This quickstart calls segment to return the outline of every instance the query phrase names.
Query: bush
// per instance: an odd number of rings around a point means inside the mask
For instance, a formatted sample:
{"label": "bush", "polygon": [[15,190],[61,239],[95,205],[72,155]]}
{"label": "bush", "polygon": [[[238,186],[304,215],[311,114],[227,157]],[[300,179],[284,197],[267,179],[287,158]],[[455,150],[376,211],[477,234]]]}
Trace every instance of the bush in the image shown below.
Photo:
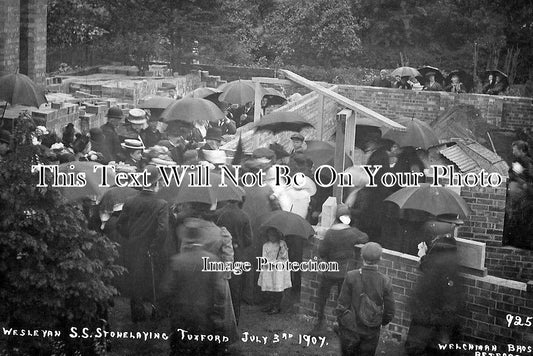
{"label": "bush", "polygon": [[93,339],[72,339],[68,337],[70,327],[74,326],[91,328],[100,327],[110,300],[118,292],[109,284],[113,277],[122,272],[123,268],[113,264],[117,253],[116,247],[108,238],[87,229],[87,222],[80,206],[66,203],[57,188],[37,188],[37,175],[31,172],[31,166],[39,161],[35,148],[31,143],[31,133],[34,123],[28,118],[20,118],[15,133],[15,147],[0,164],[0,315],[5,328],[32,330],[59,330],[62,336],[58,338],[30,337],[5,337],[0,347],[7,355],[71,355],[75,354],[86,355],[99,353]]}

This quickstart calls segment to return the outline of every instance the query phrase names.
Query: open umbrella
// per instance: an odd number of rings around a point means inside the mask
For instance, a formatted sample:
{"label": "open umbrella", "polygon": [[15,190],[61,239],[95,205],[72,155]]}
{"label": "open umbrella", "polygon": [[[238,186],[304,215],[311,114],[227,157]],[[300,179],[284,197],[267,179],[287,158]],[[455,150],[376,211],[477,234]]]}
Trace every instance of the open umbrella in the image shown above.
{"label": "open umbrella", "polygon": [[425,66],[418,68],[419,74],[420,72],[420,77],[416,78],[422,83],[425,83],[426,81],[425,77],[427,73],[432,72],[436,73],[435,74],[435,81],[442,85],[444,84],[444,77],[440,70],[438,68],[430,66]]}
{"label": "open umbrella", "polygon": [[406,132],[397,131],[388,129],[384,129],[383,137],[395,141],[400,147],[409,146],[420,147],[427,150],[428,148],[439,144],[439,140],[434,131],[429,125],[416,118],[403,118],[398,120],[399,123],[406,127]]}
{"label": "open umbrella", "polygon": [[[254,102],[255,98],[255,83],[251,81],[240,80],[236,80],[223,85],[219,88],[222,92],[219,97],[219,101],[225,102],[233,104],[244,105],[249,102]],[[263,88],[259,87],[261,91],[260,96],[263,97],[265,93]]]}
{"label": "open umbrella", "polygon": [[278,112],[280,111],[268,114],[261,118],[259,122],[253,126],[257,131],[270,131],[274,134],[285,131],[291,131],[300,132],[303,128],[310,127],[314,128],[314,126],[306,120],[302,116],[295,112]]}
{"label": "open umbrella", "polygon": [[428,183],[423,183],[418,187],[411,187],[403,188],[386,198],[385,201],[389,201],[398,205],[400,209],[411,209],[424,211],[436,216],[446,214],[455,214],[464,218],[470,214],[470,210],[464,199],[452,190],[445,187],[433,187]]}
{"label": "open umbrella", "polygon": [[205,99],[193,98],[184,98],[174,102],[164,110],[160,117],[164,122],[177,121],[192,122],[201,120],[205,120],[213,122],[217,122],[225,117],[225,114],[219,109],[217,105],[210,101]]}
{"label": "open umbrella", "polygon": [[149,100],[144,100],[140,105],[139,103],[139,108],[144,109],[165,109],[177,100],[171,99],[173,98],[159,96],[155,96],[148,99]]}
{"label": "open umbrella", "polygon": [[[68,162],[58,166],[58,171],[64,173],[73,173],[78,174],[83,173],[85,176],[86,184],[81,186],[69,187],[60,188],[67,201],[73,201],[84,198],[89,198],[99,202],[102,197],[111,187],[102,187],[100,186],[102,178],[102,167],[95,172],[94,167],[99,166],[103,166],[101,164],[89,161],[77,161],[75,162]],[[114,185],[115,174],[112,170],[108,169],[107,168],[106,173],[107,185]]]}
{"label": "open umbrella", "polygon": [[492,69],[494,70],[489,70],[485,71],[485,77],[487,77],[491,74],[494,76],[500,76],[501,80],[504,84],[504,91],[509,85],[508,75],[501,71],[496,69]]}
{"label": "open umbrella", "polygon": [[414,68],[404,66],[406,67],[400,67],[395,69],[391,74],[392,77],[398,76],[402,77],[406,76],[413,77],[421,76],[420,72]]}
{"label": "open umbrella", "polygon": [[285,236],[292,235],[307,239],[316,233],[309,222],[298,215],[290,212],[279,210],[277,210],[270,213],[265,216],[263,222],[260,226],[260,230],[264,231],[269,228],[274,228],[280,231]]}
{"label": "open umbrella", "polygon": [[212,101],[213,97],[216,100],[222,91],[216,88],[204,87],[200,88],[198,88],[187,94],[185,97],[206,99]]}
{"label": "open umbrella", "polygon": [[265,91],[264,97],[266,97],[269,105],[281,105],[287,102],[287,98],[280,92],[272,88],[264,88],[264,93]]}
{"label": "open umbrella", "polygon": [[446,78],[445,81],[445,85],[449,85],[451,82],[451,80],[454,75],[458,75],[459,77],[460,82],[464,85],[467,92],[471,92],[474,86],[473,76],[469,74],[463,70],[452,70]]}
{"label": "open umbrella", "polygon": [[42,104],[47,102],[44,90],[38,86],[27,76],[23,74],[17,73],[15,74],[10,74],[0,77],[0,100],[4,100],[11,105],[19,104],[29,106],[39,107]]}

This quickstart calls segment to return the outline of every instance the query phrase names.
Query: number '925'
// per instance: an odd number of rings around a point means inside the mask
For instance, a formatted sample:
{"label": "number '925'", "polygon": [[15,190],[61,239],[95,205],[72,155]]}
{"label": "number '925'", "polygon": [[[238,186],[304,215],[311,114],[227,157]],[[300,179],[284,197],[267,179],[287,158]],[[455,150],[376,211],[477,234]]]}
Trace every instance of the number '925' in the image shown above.
{"label": "number '925'", "polygon": [[508,314],[506,315],[507,327],[516,326],[522,326],[531,327],[533,324],[533,316],[523,317],[516,315]]}

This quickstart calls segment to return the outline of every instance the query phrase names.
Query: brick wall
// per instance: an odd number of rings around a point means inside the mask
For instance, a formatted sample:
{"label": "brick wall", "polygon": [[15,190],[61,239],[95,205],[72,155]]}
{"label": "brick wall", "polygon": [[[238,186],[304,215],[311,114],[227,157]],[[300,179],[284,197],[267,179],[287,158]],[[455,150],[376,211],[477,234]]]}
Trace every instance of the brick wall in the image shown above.
{"label": "brick wall", "polygon": [[16,71],[18,67],[19,57],[19,40],[20,34],[19,30],[20,24],[20,0],[0,0],[0,18],[2,19],[0,22],[0,75],[8,73],[12,73]]}
{"label": "brick wall", "polygon": [[414,117],[427,122],[435,119],[450,106],[462,104],[471,104],[481,111],[482,117],[489,123],[508,129],[527,126],[533,127],[533,98],[501,96],[495,96],[480,94],[456,94],[444,92],[430,92],[348,85],[339,85],[339,93],[392,119],[397,119],[401,117]]}
{"label": "brick wall", "polygon": [[46,38],[47,22],[47,0],[22,0],[20,10],[20,45],[19,60],[20,72],[27,75],[38,84],[44,85],[45,81],[47,37]]}
{"label": "brick wall", "polygon": [[503,245],[503,234],[505,213],[506,191],[506,183],[504,182],[500,187],[494,188],[472,187],[462,187],[461,191],[461,195],[470,207],[472,214],[465,220],[465,224],[459,228],[458,236],[462,238],[474,240],[487,243],[485,265],[489,275],[520,281],[526,281],[533,280],[533,251],[521,249]]}
{"label": "brick wall", "polygon": [[[490,344],[497,344],[503,346],[507,344],[526,345],[533,343],[531,329],[526,327],[507,327],[506,314],[511,313],[525,318],[533,315],[533,292],[528,292],[526,283],[506,280],[494,276],[480,277],[469,275],[462,275],[466,293],[466,308],[462,317],[463,335],[464,341],[479,345]],[[380,271],[391,278],[396,302],[396,315],[392,322],[386,327],[398,340],[405,341],[410,323],[411,316],[408,304],[412,292],[420,275],[418,268],[418,257],[402,254],[394,251],[384,250],[383,258],[380,264]],[[302,277],[302,288],[300,306],[300,313],[313,317],[317,316],[318,287],[320,278],[318,274],[313,272],[303,272]],[[334,322],[333,310],[336,305],[337,291],[331,294],[326,306],[326,319]],[[317,255],[318,239],[312,238],[304,251],[304,259],[312,258]]]}

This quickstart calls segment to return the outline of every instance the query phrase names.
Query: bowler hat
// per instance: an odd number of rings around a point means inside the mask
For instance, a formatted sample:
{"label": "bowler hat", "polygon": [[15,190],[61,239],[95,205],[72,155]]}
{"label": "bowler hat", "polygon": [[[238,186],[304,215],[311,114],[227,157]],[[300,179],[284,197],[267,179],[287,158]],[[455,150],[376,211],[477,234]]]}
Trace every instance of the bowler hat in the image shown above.
{"label": "bowler hat", "polygon": [[136,108],[134,109],[129,110],[129,115],[127,119],[130,123],[135,124],[145,124],[147,121],[146,117],[146,113],[145,111],[141,109]]}
{"label": "bowler hat", "polygon": [[221,141],[222,139],[222,132],[220,128],[216,127],[211,127],[207,130],[205,139],[208,140],[212,140]]}
{"label": "bowler hat", "polygon": [[292,141],[293,140],[297,140],[304,141],[304,136],[299,133],[297,133],[295,134],[290,137]]}
{"label": "bowler hat", "polygon": [[123,112],[120,108],[115,106],[116,107],[112,107],[108,110],[107,115],[108,118],[122,119],[123,117]]}
{"label": "bowler hat", "polygon": [[138,140],[134,139],[125,139],[123,144],[122,142],[121,144],[122,148],[127,149],[139,150],[143,150],[145,148],[142,142]]}
{"label": "bowler hat", "polygon": [[368,263],[376,263],[381,259],[382,253],[382,248],[380,244],[373,242],[367,242],[361,249],[361,255],[364,261]]}

